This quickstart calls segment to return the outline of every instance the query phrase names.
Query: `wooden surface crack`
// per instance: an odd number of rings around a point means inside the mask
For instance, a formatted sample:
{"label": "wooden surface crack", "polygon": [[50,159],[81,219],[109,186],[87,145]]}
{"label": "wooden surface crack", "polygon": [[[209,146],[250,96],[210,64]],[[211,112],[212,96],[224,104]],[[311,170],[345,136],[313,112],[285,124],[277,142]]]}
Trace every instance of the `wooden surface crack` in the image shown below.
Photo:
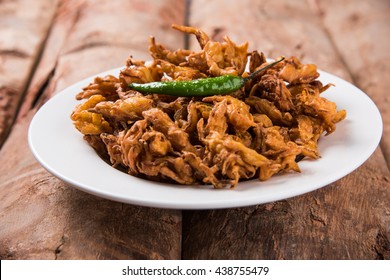
{"label": "wooden surface crack", "polygon": [[[7,124],[3,131],[2,130],[3,134],[0,138],[0,149],[8,137],[11,130],[13,126],[17,119],[18,114],[23,104],[25,97],[26,96],[32,80],[43,54],[48,37],[49,39],[50,32],[55,18],[55,14],[54,12],[47,26],[45,34],[40,42],[35,56],[33,59],[32,65],[29,72],[25,83],[20,93],[19,92],[19,97],[16,101],[16,105],[14,110],[9,117],[10,119]],[[17,49],[13,49],[15,50],[10,50],[2,51],[2,54],[10,55],[15,56],[21,58],[28,58],[29,55],[23,51]]]}
{"label": "wooden surface crack", "polygon": [[61,237],[59,245],[55,248],[54,252],[55,256],[55,260],[57,260],[59,256],[59,255],[62,251],[62,247],[63,247],[67,239],[67,237],[65,234]]}
{"label": "wooden surface crack", "polygon": [[324,16],[325,12],[321,7],[321,6],[318,2],[318,0],[308,0],[308,3],[312,10],[318,17],[320,20],[320,26],[327,37],[337,57],[337,58],[341,63],[350,78],[352,83],[355,84],[357,83],[357,80],[344,57],[341,53],[331,34],[330,30],[328,29],[324,23]]}
{"label": "wooden surface crack", "polygon": [[377,235],[376,238],[376,243],[374,247],[374,249],[377,255],[377,259],[383,260],[386,259],[390,259],[390,242],[385,233],[381,230],[380,230]]}
{"label": "wooden surface crack", "polygon": [[38,108],[43,104],[48,97],[46,94],[45,94],[52,80],[55,75],[56,65],[55,66],[48,75],[45,80],[41,86],[37,91],[32,102],[29,107],[29,109]]}
{"label": "wooden surface crack", "polygon": [[317,211],[312,207],[310,207],[310,218],[313,224],[319,224],[325,227],[326,225],[327,227],[327,223],[325,219],[315,212]]}
{"label": "wooden surface crack", "polygon": [[[15,121],[18,114],[18,112],[22,104],[27,93],[35,73],[38,67],[41,60],[49,37],[52,29],[55,18],[55,14],[54,12],[52,17],[51,17],[49,25],[44,37],[40,44],[36,55],[30,72],[22,94],[22,97],[18,106],[17,112],[16,112],[14,121]],[[59,4],[57,4],[57,6],[56,11],[58,8]]]}
{"label": "wooden surface crack", "polygon": [[15,49],[11,49],[13,50],[0,50],[0,55],[13,56],[20,58],[27,58],[30,56],[27,53],[21,50]]}

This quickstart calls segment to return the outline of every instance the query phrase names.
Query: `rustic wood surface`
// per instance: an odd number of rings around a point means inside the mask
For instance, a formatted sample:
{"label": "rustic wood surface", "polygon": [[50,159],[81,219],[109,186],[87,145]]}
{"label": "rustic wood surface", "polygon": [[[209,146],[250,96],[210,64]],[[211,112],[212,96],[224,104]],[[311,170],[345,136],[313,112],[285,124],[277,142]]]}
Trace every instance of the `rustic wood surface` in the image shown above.
{"label": "rustic wood surface", "polygon": [[[40,0],[32,1],[4,1],[0,3],[0,157],[0,259],[347,259],[390,259],[390,126],[389,98],[387,93],[390,57],[390,2],[379,0],[370,1],[332,0],[224,1],[220,0],[164,1],[91,1]],[[382,114],[384,129],[381,144],[367,162],[347,176],[322,189],[298,197],[256,206],[218,210],[186,211],[159,209],[128,205],[99,198],[74,189],[52,176],[35,161],[27,145],[27,129],[33,115],[42,104],[63,88],[88,76],[122,65],[130,54],[137,58],[148,59],[147,44],[149,36],[153,35],[171,49],[183,48],[186,44],[195,48],[196,41],[170,29],[171,23],[188,24],[201,28],[218,39],[225,35],[238,42],[249,41],[250,48],[261,50],[269,57],[294,55],[309,63],[315,63],[322,69],[340,76],[364,90],[376,103]]]}

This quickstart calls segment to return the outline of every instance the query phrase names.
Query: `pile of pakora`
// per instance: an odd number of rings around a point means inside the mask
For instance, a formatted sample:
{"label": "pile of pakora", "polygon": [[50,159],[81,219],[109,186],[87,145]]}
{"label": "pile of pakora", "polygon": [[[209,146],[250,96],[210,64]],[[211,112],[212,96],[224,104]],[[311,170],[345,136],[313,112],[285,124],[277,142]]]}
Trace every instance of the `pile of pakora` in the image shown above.
{"label": "pile of pakora", "polygon": [[[201,49],[197,52],[186,49],[170,50],[156,42],[154,38],[150,39],[149,50],[152,60],[148,62],[135,60],[131,56],[117,78],[113,76],[97,77],[75,97],[79,100],[86,100],[74,109],[71,118],[75,126],[100,156],[114,167],[135,176],[155,181],[191,185],[212,184],[215,188],[234,187],[239,181],[257,178],[263,182],[276,174],[288,172],[300,172],[299,161],[305,158],[319,159],[318,142],[321,136],[335,131],[337,123],[346,117],[346,110],[338,110],[335,104],[320,95],[332,85],[324,85],[318,80],[319,74],[314,64],[303,64],[295,57],[288,58],[248,79],[249,75],[269,64],[262,52],[248,50],[248,43],[237,45],[226,36],[222,42],[212,41],[206,33],[193,27],[173,25],[174,29],[195,35]],[[210,79],[203,81],[213,83],[213,78],[221,76],[228,80],[232,76],[245,78],[245,84],[237,90],[220,94],[204,96],[185,94],[177,96],[170,95],[169,88],[173,89],[181,81],[188,83],[202,79]],[[141,92],[131,88],[132,83],[147,84],[163,82],[168,85],[165,93]]]}

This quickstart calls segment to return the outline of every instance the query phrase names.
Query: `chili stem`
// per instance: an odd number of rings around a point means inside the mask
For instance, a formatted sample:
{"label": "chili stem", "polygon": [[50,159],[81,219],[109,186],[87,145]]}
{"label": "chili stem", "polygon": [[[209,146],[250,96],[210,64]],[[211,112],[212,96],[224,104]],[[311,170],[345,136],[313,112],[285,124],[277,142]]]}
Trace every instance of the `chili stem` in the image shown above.
{"label": "chili stem", "polygon": [[282,55],[279,59],[267,65],[252,73],[247,77],[242,79],[245,81],[243,82],[245,82],[251,79],[259,73],[268,69],[272,67],[285,59],[284,55],[283,57]]}

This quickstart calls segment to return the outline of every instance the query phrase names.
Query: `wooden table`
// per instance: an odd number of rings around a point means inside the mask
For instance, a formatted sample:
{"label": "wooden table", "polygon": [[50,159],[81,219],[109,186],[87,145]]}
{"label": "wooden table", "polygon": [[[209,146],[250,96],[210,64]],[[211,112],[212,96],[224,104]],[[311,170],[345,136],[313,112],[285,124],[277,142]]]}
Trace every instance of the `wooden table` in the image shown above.
{"label": "wooden table", "polygon": [[[243,0],[239,1],[205,0],[179,1],[170,0],[128,1],[2,0],[0,4],[0,244],[0,259],[390,259],[390,93],[390,2],[386,0],[355,0],[259,1]],[[188,24],[201,28],[217,40],[227,34],[236,42],[249,41],[250,48],[263,51],[267,57],[296,55],[306,63],[315,63],[321,69],[335,74],[351,82],[364,91],[375,101],[382,114],[384,125],[384,132],[380,145],[366,163],[347,176],[319,190],[293,198],[257,206],[218,210],[188,211],[157,209],[128,205],[103,199],[72,188],[46,172],[33,157],[27,145],[27,128],[34,114],[41,105],[63,88],[88,76],[123,65],[125,60],[130,54],[139,59],[149,59],[146,46],[149,36],[153,35],[170,49],[196,46],[196,42],[170,28],[171,23]]]}

